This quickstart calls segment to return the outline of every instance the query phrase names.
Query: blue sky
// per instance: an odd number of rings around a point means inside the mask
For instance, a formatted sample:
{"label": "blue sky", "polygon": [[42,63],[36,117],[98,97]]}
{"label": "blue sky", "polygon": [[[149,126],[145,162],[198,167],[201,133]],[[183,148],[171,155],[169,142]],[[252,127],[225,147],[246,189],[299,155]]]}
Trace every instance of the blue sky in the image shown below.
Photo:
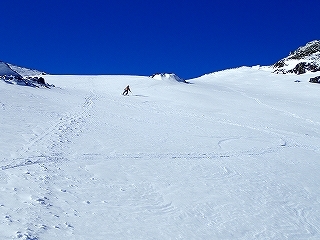
{"label": "blue sky", "polygon": [[196,1],[186,0],[87,0],[56,0],[52,1],[36,0],[12,0],[1,2],[0,49],[0,60],[21,66],[38,69],[53,74],[115,74],[148,75],[160,72],[173,72],[186,80],[219,70],[247,65],[269,65],[286,56],[292,51],[310,41],[320,39],[319,0],[271,0],[267,1],[239,0],[230,1],[200,0]]}

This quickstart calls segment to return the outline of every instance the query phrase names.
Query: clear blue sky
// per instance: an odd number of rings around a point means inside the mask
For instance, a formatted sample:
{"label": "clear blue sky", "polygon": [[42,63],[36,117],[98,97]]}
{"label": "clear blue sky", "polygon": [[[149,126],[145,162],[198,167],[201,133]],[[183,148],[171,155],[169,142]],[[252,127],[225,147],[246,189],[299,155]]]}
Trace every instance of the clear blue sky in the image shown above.
{"label": "clear blue sky", "polygon": [[21,66],[38,69],[53,74],[115,74],[148,75],[159,72],[175,73],[184,79],[188,79],[219,70],[247,65],[269,65],[286,56],[298,47],[312,40],[320,39],[320,0],[270,0],[266,1],[240,0],[139,0],[57,0],[50,1],[40,0],[11,0],[0,2],[1,15],[0,60]]}

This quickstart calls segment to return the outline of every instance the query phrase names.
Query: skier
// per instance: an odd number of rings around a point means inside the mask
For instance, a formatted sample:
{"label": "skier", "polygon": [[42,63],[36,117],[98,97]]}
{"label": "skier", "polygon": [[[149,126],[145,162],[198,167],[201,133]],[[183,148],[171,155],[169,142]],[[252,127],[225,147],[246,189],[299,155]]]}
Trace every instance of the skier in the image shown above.
{"label": "skier", "polygon": [[128,84],[126,88],[125,88],[123,93],[121,94],[124,95],[128,95],[129,91],[131,92],[129,85]]}

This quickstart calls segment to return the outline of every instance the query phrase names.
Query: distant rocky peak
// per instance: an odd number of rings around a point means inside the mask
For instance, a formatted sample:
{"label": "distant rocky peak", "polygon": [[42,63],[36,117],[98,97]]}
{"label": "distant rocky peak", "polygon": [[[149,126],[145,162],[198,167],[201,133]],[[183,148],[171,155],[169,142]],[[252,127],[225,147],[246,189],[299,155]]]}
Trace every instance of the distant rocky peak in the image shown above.
{"label": "distant rocky peak", "polygon": [[[288,59],[303,59],[307,57],[312,57],[312,55],[317,54],[317,55],[320,54],[320,42],[319,40],[315,40],[308,43],[304,46],[300,47],[296,50],[289,54]],[[318,57],[320,56],[315,56]]]}
{"label": "distant rocky peak", "polygon": [[308,43],[304,46],[299,47],[298,49],[290,53],[289,56],[282,59],[277,62],[273,65],[274,73],[282,74],[291,73],[299,74],[303,74],[307,72],[316,72],[320,71],[320,40],[315,40]]}

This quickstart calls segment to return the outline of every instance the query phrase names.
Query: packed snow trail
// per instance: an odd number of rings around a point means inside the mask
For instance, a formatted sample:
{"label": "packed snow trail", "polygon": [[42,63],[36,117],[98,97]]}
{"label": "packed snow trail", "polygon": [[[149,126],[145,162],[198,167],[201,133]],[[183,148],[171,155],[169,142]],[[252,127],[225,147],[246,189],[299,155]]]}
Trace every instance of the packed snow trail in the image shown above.
{"label": "packed snow trail", "polygon": [[[0,213],[0,238],[5,239],[218,239],[319,239],[320,233],[318,173],[320,169],[319,127],[317,106],[320,102],[317,86],[307,83],[304,76],[298,76],[301,82],[293,83],[297,76],[279,76],[263,70],[243,68],[213,74],[190,80],[190,84],[163,81],[140,76],[47,76],[46,81],[58,86],[53,89],[33,89],[1,84],[3,110],[1,116],[2,139],[1,148],[0,188],[1,192]],[[122,89],[129,84],[134,94],[127,97],[121,96]]]}

